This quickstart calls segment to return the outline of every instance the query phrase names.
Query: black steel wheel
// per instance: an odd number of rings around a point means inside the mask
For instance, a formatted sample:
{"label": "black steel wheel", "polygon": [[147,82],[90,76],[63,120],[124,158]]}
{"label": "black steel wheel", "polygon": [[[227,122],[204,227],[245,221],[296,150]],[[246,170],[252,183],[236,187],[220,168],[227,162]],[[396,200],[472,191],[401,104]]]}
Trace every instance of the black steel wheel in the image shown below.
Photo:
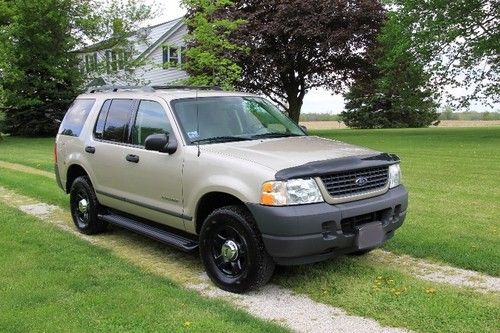
{"label": "black steel wheel", "polygon": [[275,264],[272,259],[266,252],[259,232],[251,215],[244,207],[236,206],[228,206],[217,209],[206,218],[200,233],[200,254],[208,275],[214,283],[222,289],[232,292],[240,293],[257,288],[267,283],[273,274]]}
{"label": "black steel wheel", "polygon": [[94,190],[88,177],[83,176],[75,179],[71,187],[70,194],[70,207],[73,220],[75,225],[79,231],[85,234],[95,234],[106,230],[107,224],[104,222],[99,220],[98,217],[99,204],[96,197]]}

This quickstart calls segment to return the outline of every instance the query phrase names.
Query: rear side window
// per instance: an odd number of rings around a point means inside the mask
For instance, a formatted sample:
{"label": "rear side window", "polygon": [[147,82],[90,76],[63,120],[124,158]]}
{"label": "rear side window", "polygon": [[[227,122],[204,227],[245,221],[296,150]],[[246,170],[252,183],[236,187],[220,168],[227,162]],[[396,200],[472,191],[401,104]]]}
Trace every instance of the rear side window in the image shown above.
{"label": "rear side window", "polygon": [[80,134],[87,118],[92,108],[95,103],[95,99],[76,99],[70,107],[65,116],[60,126],[59,130],[59,134],[78,137]]}
{"label": "rear side window", "polygon": [[136,116],[135,122],[132,131],[132,144],[144,146],[145,139],[152,134],[162,134],[164,133],[169,134],[171,131],[170,123],[162,106],[157,102],[153,101],[141,100]]}
{"label": "rear side window", "polygon": [[[111,101],[104,125],[102,135],[102,139],[105,140],[117,142],[127,142],[129,129],[130,118],[135,102],[135,100],[115,99]],[[96,125],[99,125],[99,119]]]}

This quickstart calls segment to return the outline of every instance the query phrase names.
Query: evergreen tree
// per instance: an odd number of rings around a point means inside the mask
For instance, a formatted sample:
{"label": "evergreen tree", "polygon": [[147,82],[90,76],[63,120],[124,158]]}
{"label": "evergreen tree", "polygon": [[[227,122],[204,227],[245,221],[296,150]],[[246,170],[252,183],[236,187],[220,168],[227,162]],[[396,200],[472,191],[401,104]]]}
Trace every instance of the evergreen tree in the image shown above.
{"label": "evergreen tree", "polygon": [[421,127],[429,126],[438,116],[436,111],[437,105],[432,91],[429,87],[429,75],[425,74],[423,64],[419,63],[411,52],[408,36],[409,32],[401,22],[399,17],[393,13],[389,13],[388,18],[382,29],[376,46],[369,52],[372,65],[357,77],[349,92],[345,95],[346,101],[346,110],[341,114],[341,118],[347,126],[355,128]]}

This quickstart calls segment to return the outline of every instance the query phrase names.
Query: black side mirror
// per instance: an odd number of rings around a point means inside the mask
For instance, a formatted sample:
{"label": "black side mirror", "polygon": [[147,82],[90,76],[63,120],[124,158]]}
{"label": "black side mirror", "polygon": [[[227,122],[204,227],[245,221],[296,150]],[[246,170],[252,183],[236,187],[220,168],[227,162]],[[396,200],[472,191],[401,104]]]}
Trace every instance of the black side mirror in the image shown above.
{"label": "black side mirror", "polygon": [[177,149],[177,142],[174,136],[170,136],[164,132],[163,134],[153,134],[148,136],[145,141],[145,149],[147,150],[156,151],[164,153],[173,154]]}
{"label": "black side mirror", "polygon": [[301,129],[306,133],[304,134],[309,134],[308,131],[307,127],[303,125],[299,125]]}

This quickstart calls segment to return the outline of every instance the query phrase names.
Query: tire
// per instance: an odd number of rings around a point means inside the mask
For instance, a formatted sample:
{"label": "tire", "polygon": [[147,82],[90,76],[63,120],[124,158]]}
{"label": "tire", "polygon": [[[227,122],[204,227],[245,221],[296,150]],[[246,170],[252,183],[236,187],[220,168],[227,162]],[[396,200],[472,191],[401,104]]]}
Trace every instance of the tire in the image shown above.
{"label": "tire", "polygon": [[[107,229],[107,223],[98,219],[99,205],[95,192],[88,177],[82,176],[75,179],[71,186],[70,195],[70,206],[72,218],[75,225],[80,232],[88,235],[100,233]],[[83,199],[87,203],[86,208],[79,205]]]}
{"label": "tire", "polygon": [[205,220],[200,231],[200,255],[208,275],[214,284],[224,290],[235,293],[241,293],[264,286],[271,278],[275,267],[275,263],[266,251],[259,232],[252,216],[243,206],[227,206],[214,210]]}

